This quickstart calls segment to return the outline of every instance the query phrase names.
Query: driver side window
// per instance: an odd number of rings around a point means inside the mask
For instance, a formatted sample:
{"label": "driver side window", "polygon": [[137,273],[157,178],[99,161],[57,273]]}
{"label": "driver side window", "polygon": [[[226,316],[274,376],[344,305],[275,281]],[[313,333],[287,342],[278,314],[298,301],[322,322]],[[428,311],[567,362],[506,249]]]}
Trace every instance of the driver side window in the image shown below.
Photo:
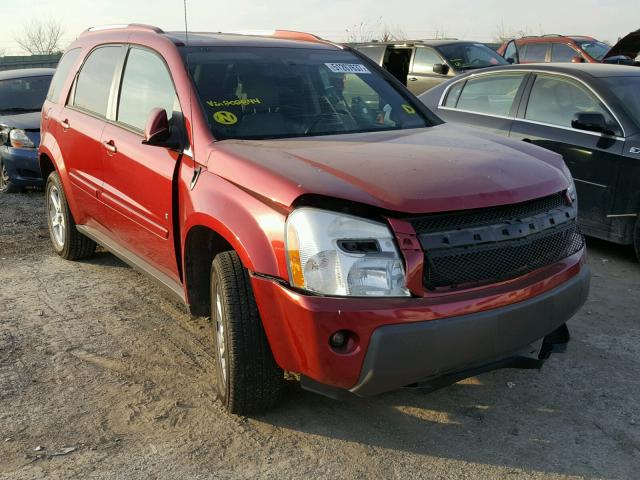
{"label": "driver side window", "polygon": [[179,106],[171,77],[162,59],[157,55],[147,50],[132,47],[128,55],[123,75],[117,117],[117,121],[140,131],[144,130],[149,114],[153,108],[159,107],[165,109],[171,121],[174,111],[180,111]]}
{"label": "driver side window", "polygon": [[420,74],[434,74],[433,67],[436,64],[445,64],[444,60],[432,49],[427,47],[417,47],[413,64],[413,73]]}

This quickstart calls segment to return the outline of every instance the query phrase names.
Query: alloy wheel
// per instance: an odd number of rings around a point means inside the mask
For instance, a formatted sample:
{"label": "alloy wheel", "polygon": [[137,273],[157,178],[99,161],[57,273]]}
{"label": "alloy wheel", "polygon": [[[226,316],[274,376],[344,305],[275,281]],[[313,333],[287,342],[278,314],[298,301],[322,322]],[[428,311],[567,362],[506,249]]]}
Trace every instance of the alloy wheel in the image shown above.
{"label": "alloy wheel", "polygon": [[62,209],[62,201],[59,190],[56,186],[51,186],[49,193],[49,206],[48,204],[49,217],[54,240],[59,248],[63,248],[66,234],[66,224]]}

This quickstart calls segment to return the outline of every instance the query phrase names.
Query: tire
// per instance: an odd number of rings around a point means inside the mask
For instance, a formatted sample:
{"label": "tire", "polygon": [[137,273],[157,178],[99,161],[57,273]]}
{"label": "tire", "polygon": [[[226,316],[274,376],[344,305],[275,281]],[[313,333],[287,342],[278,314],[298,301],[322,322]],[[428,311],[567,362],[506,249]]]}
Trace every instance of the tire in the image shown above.
{"label": "tire", "polygon": [[248,275],[237,254],[231,250],[217,255],[212,263],[211,272],[211,316],[214,329],[215,361],[215,383],[219,398],[228,412],[239,415],[246,415],[264,412],[274,407],[280,400],[284,386],[284,372],[277,365],[274,359],[262,325]]}
{"label": "tire", "polygon": [[0,157],[0,193],[18,193],[22,191],[22,188],[12,183],[9,175],[5,165],[2,159]]}
{"label": "tire", "polygon": [[97,246],[95,242],[82,234],[76,229],[76,225],[67,203],[66,198],[59,176],[57,172],[53,172],[49,176],[46,183],[45,196],[45,212],[47,217],[49,233],[54,250],[63,258],[69,260],[79,260],[89,257],[94,254]]}

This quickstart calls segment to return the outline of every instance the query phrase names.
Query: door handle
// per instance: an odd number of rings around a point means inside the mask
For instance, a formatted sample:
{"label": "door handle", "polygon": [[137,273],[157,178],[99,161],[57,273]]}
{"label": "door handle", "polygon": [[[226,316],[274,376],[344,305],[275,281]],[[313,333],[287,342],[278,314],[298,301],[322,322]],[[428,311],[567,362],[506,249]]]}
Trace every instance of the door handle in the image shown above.
{"label": "door handle", "polygon": [[69,125],[68,119],[63,119],[65,120],[60,120],[59,122],[63,129],[64,130],[66,131],[67,130],[70,128],[70,123]]}
{"label": "door handle", "polygon": [[113,140],[108,140],[110,141],[106,141],[102,142],[105,148],[109,153],[114,154],[117,152],[117,148],[114,143]]}
{"label": "door handle", "polygon": [[418,78],[416,77],[408,77],[408,80],[413,82],[418,80]]}

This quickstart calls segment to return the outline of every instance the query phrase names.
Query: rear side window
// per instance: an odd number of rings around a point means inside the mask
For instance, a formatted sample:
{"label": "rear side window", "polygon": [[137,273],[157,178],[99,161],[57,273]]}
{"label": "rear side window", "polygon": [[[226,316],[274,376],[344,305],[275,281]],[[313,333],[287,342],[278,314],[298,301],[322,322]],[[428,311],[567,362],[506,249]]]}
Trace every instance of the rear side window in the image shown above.
{"label": "rear side window", "polygon": [[494,115],[509,116],[516,95],[525,77],[524,73],[517,74],[506,74],[485,76],[469,79],[466,83],[458,99],[456,108],[473,112]]}
{"label": "rear side window", "polygon": [[81,52],[81,48],[77,48],[68,51],[64,54],[58,64],[47,94],[47,99],[53,102],[59,102],[59,98],[63,85],[69,74],[71,68],[74,64]]}
{"label": "rear side window", "polygon": [[576,113],[602,113],[609,124],[615,126],[614,130],[618,130],[617,124],[607,110],[593,94],[585,87],[574,80],[552,76],[540,75],[536,79],[531,92],[525,116],[525,119],[565,127],[571,127],[573,118]]}
{"label": "rear side window", "polygon": [[569,46],[565,44],[559,43],[554,43],[552,49],[552,62],[562,62],[567,63],[572,61],[575,56],[580,56],[579,53]]}
{"label": "rear side window", "polygon": [[91,53],[86,60],[79,74],[76,85],[74,100],[74,106],[102,116],[106,118],[110,92],[115,70],[122,51],[122,47],[118,46],[99,47]]}
{"label": "rear side window", "polygon": [[465,83],[464,80],[453,85],[450,89],[445,101],[444,105],[445,107],[456,108],[460,94]]}
{"label": "rear side window", "polygon": [[162,59],[157,55],[147,50],[132,48],[129,53],[124,71],[120,93],[117,121],[143,131],[151,109],[158,107],[165,109],[170,119],[173,115],[173,111],[177,109],[177,99],[171,77]]}
{"label": "rear side window", "polygon": [[550,44],[548,43],[531,43],[526,45],[524,53],[522,55],[522,60],[526,62],[546,62],[546,57],[547,51]]}

